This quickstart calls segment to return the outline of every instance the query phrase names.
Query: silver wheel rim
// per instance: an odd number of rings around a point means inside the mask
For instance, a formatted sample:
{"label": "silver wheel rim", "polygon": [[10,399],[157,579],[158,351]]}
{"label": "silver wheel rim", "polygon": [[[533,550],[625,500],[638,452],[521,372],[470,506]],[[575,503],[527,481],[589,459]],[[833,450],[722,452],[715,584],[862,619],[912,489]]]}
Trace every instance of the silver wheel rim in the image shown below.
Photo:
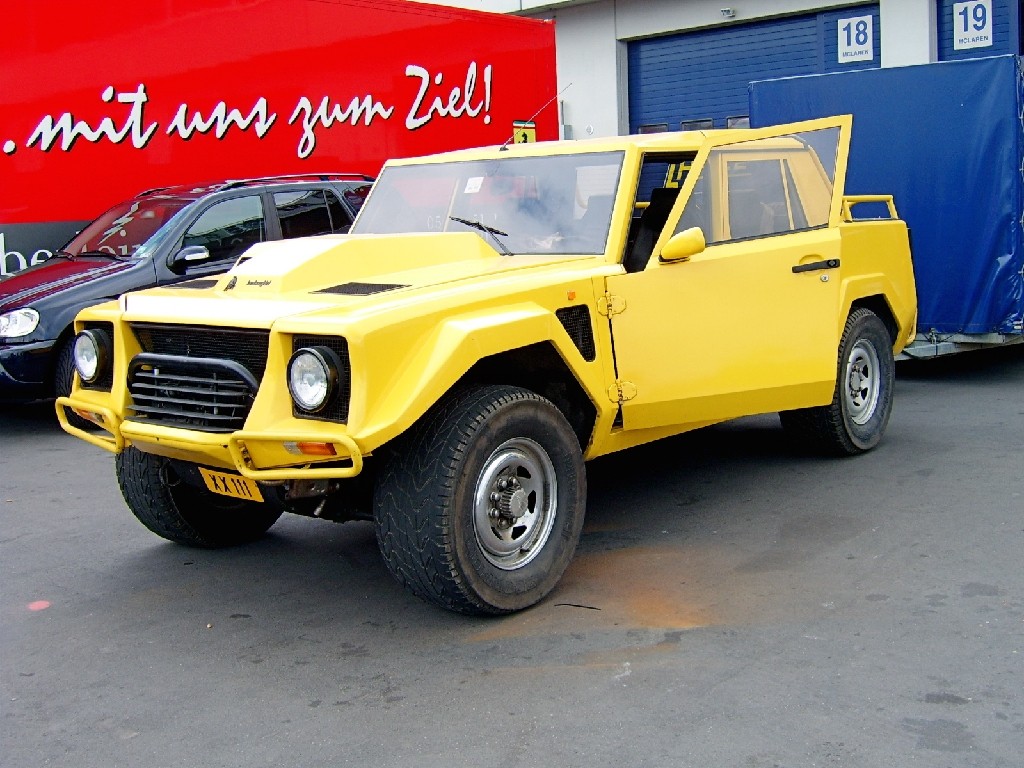
{"label": "silver wheel rim", "polygon": [[863,425],[871,419],[875,412],[881,389],[879,358],[873,345],[862,339],[854,345],[847,361],[844,392],[846,410],[852,421],[858,425]]}
{"label": "silver wheel rim", "polygon": [[503,570],[515,570],[531,562],[543,549],[552,531],[557,509],[557,482],[553,462],[542,446],[527,438],[514,438],[500,445],[485,462],[476,486],[473,519],[476,540],[485,558],[493,565]]}

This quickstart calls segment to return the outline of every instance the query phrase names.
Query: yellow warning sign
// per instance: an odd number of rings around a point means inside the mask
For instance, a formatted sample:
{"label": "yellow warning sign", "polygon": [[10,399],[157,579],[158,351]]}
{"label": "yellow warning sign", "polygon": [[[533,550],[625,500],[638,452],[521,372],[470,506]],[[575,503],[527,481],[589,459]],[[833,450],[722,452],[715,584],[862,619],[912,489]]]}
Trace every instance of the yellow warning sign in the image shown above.
{"label": "yellow warning sign", "polygon": [[679,163],[672,163],[668,165],[664,185],[665,187],[674,188],[681,187],[684,180],[692,165],[692,160]]}
{"label": "yellow warning sign", "polygon": [[536,134],[536,126],[534,121],[513,121],[513,127],[514,143],[531,143],[537,141]]}

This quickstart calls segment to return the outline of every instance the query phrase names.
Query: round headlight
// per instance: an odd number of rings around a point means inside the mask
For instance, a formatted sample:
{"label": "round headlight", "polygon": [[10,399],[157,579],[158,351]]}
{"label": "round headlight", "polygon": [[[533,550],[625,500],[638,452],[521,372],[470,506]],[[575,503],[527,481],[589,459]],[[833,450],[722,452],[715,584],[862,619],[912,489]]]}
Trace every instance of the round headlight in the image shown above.
{"label": "round headlight", "polygon": [[106,333],[101,330],[92,329],[83,331],[76,336],[73,353],[75,368],[83,382],[92,383],[102,376],[108,369],[110,358],[110,340]]}
{"label": "round headlight", "polygon": [[28,308],[14,310],[0,314],[0,338],[17,338],[25,336],[33,332],[38,325],[39,315],[36,310]]}
{"label": "round headlight", "polygon": [[337,387],[338,375],[340,361],[336,353],[326,347],[300,348],[292,356],[288,365],[288,388],[295,404],[301,410],[312,413],[321,410],[329,403]]}

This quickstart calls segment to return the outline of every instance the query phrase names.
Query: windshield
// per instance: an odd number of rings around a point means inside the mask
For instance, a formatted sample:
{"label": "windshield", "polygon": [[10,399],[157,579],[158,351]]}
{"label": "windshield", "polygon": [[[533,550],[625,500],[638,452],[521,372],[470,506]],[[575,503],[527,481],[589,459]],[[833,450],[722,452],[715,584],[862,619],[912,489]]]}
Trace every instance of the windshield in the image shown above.
{"label": "windshield", "polygon": [[386,167],[378,179],[351,233],[356,234],[382,234],[475,231],[503,254],[592,254],[604,252],[610,227],[612,206],[623,160],[621,151],[526,158],[521,157]]}
{"label": "windshield", "polygon": [[177,213],[192,203],[192,199],[177,197],[154,195],[146,198],[127,201],[112,208],[91,223],[77,235],[61,250],[72,255],[92,253],[104,253],[118,257],[142,257],[145,252],[140,250],[155,233]]}

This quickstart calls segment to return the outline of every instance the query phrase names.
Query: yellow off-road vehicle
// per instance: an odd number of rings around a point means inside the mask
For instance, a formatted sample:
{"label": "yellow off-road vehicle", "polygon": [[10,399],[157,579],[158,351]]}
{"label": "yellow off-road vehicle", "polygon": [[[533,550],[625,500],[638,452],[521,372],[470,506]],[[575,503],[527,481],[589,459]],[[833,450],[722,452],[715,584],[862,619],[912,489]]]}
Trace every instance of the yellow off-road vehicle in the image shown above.
{"label": "yellow off-road vehicle", "polygon": [[[223,275],[135,293],[82,312],[76,320],[76,386],[56,407],[65,430],[116,453],[116,472],[126,503],[145,526],[169,540],[203,548],[237,544],[262,535],[285,511],[334,520],[372,519],[387,566],[414,593],[449,609],[469,613],[504,613],[534,604],[553,588],[572,558],[584,520],[587,459],[734,417],[778,411],[784,428],[809,445],[847,456],[875,447],[888,421],[893,397],[893,357],[914,335],[916,306],[907,230],[887,196],[843,197],[851,118],[837,117],[765,129],[675,133],[478,149],[387,163],[349,234],[257,244]],[[102,428],[91,431],[69,425],[69,411]],[[881,210],[879,218],[854,219],[856,204]]]}

